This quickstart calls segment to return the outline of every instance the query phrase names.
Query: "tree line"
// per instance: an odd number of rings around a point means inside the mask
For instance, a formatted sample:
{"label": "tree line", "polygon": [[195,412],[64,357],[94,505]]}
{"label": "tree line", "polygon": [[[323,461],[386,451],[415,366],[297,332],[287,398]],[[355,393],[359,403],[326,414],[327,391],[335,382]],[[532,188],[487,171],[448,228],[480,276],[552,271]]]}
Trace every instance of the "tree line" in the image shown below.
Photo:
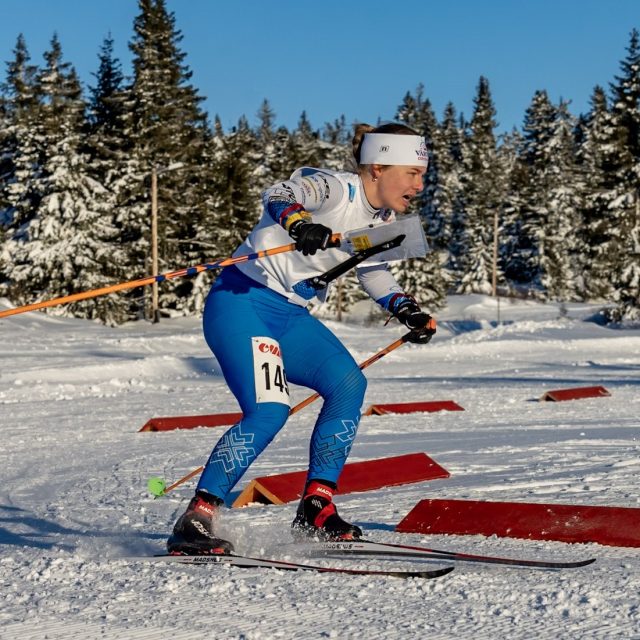
{"label": "tree line", "polygon": [[[259,108],[255,127],[243,116],[226,132],[217,116],[210,122],[180,46],[181,34],[163,0],[140,0],[129,46],[133,55],[131,76],[125,76],[109,35],[100,47],[94,85],[84,92],[73,65],[65,60],[59,39],[54,34],[41,66],[32,63],[25,39],[19,35],[0,92],[0,294],[18,305],[141,278],[151,273],[151,173],[157,175],[159,273],[229,256],[261,216],[261,191],[302,165],[350,170],[352,127],[343,116],[315,130],[303,111],[295,130],[275,125],[276,116],[266,98]],[[634,28],[617,74],[608,88],[594,87],[588,113],[573,116],[566,101],[555,104],[544,90],[535,92],[520,129],[497,136],[496,112],[487,77],[479,78],[471,118],[467,120],[450,102],[438,119],[422,85],[406,93],[389,119],[407,123],[426,137],[431,157],[424,191],[412,208],[421,214],[432,251],[427,258],[393,266],[399,282],[433,310],[443,306],[448,293],[477,293],[528,296],[541,300],[602,302],[604,316],[608,322],[640,321],[640,41]],[[116,324],[149,316],[149,290],[139,289],[53,308],[49,311]],[[165,281],[160,288],[159,306],[163,314],[199,314],[213,275],[205,271],[194,278]],[[352,277],[346,277],[329,306],[345,311],[362,296]]]}

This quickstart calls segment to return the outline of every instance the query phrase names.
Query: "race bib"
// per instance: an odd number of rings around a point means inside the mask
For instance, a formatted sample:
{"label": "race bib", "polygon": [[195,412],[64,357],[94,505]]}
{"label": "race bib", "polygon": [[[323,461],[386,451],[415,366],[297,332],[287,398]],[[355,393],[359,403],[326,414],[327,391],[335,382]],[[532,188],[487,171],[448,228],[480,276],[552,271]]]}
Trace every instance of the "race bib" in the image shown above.
{"label": "race bib", "polygon": [[270,402],[277,402],[290,406],[289,391],[279,343],[274,339],[267,337],[252,337],[254,372],[254,380],[257,403]]}

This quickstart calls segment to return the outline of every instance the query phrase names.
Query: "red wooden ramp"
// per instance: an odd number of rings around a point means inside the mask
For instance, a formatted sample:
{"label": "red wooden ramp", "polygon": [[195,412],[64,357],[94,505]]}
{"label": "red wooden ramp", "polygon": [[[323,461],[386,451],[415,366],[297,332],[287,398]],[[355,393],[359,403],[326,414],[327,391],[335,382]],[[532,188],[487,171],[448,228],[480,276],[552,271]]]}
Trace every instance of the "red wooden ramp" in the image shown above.
{"label": "red wooden ramp", "polygon": [[159,417],[150,419],[138,432],[146,432],[167,431],[177,429],[191,429],[199,427],[215,427],[219,426],[232,425],[241,420],[243,413],[224,413],[211,415],[191,416]]}
{"label": "red wooden ramp", "polygon": [[480,535],[580,543],[593,542],[608,546],[640,547],[640,509],[634,508],[553,504],[468,501],[461,500],[421,500],[396,527],[397,532],[464,535]]}
{"label": "red wooden ramp", "polygon": [[[392,486],[450,477],[449,472],[424,453],[414,453],[398,456],[346,464],[340,477],[338,493],[343,494],[377,489],[388,486]],[[252,480],[233,503],[232,507],[241,507],[253,502],[260,502],[266,504],[281,504],[300,499],[308,471],[305,470],[270,476],[260,477]]]}
{"label": "red wooden ramp", "polygon": [[464,411],[464,408],[449,399],[445,401],[411,402],[407,403],[374,404],[369,406],[362,415],[374,415],[397,414],[420,412],[457,411]]}
{"label": "red wooden ramp", "polygon": [[[188,416],[158,417],[150,419],[138,432],[146,432],[169,431],[176,429],[191,429],[201,427],[213,427],[233,425],[241,420],[243,413],[223,413],[210,415]],[[403,413],[449,411],[463,411],[463,407],[452,401],[434,401],[426,402],[379,404],[371,405],[362,415],[382,415],[392,413]]]}
{"label": "red wooden ramp", "polygon": [[610,392],[602,386],[592,386],[588,387],[584,387],[564,389],[550,391],[545,393],[541,398],[542,401],[562,401],[586,398],[610,396]]}

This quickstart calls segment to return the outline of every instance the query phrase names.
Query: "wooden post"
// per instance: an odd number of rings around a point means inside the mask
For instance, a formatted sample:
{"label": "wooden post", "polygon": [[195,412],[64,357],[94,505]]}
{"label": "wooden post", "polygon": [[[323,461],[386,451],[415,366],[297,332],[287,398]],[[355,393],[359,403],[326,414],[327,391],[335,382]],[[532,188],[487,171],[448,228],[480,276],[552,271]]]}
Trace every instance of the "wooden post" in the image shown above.
{"label": "wooden post", "polygon": [[[151,268],[153,276],[157,276],[159,271],[158,258],[158,187],[157,182],[158,174],[155,166],[153,166],[151,176],[151,237],[152,263]],[[152,288],[151,321],[155,323],[159,322],[159,312],[158,281],[153,281]]]}

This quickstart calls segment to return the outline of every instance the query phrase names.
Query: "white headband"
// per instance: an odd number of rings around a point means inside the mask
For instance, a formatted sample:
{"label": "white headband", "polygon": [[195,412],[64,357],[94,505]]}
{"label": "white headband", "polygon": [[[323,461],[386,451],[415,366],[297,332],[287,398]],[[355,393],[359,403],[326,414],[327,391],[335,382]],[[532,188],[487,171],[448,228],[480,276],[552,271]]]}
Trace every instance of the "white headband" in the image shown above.
{"label": "white headband", "polygon": [[360,164],[366,164],[422,166],[426,168],[428,164],[428,154],[425,140],[422,136],[412,135],[381,133],[365,133],[360,154]]}

